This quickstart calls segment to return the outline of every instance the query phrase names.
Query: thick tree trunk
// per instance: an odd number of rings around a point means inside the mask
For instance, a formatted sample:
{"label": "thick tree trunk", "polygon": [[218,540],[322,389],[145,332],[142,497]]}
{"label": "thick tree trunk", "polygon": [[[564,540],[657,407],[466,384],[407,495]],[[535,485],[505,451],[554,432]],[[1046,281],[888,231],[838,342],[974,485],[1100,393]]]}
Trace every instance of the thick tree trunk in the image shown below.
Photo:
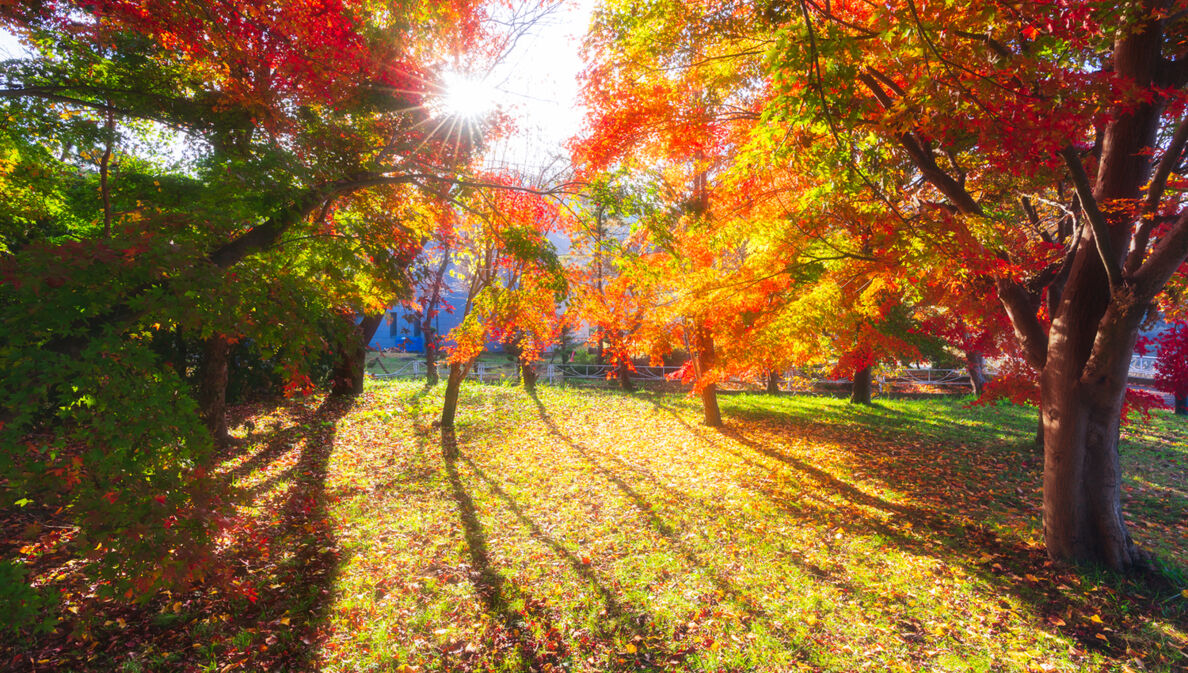
{"label": "thick tree trunk", "polygon": [[980,398],[984,391],[987,381],[985,373],[985,359],[980,353],[966,352],[966,361],[967,369],[975,397]]}
{"label": "thick tree trunk", "polygon": [[626,360],[620,359],[617,368],[617,376],[620,387],[624,392],[634,392],[635,388],[631,379],[631,370],[630,365]]}
{"label": "thick tree trunk", "polygon": [[354,328],[351,336],[347,343],[340,347],[336,364],[332,376],[331,394],[338,396],[356,396],[363,392],[365,375],[366,349],[383,319],[383,314],[366,315]]}
{"label": "thick tree trunk", "polygon": [[1142,564],[1143,558],[1129,536],[1121,510],[1121,475],[1118,451],[1119,426],[1132,353],[1146,305],[1128,298],[1125,286],[1111,291],[1093,241],[1083,239],[1058,311],[1051,324],[1046,362],[1041,375],[1041,410],[1044,427],[1044,532],[1048,553],[1054,560],[1098,564],[1123,571]]}
{"label": "thick tree trunk", "polygon": [[779,385],[780,381],[780,376],[777,370],[769,370],[766,379],[766,394],[778,394],[780,391]]}
{"label": "thick tree trunk", "polygon": [[534,392],[536,388],[537,374],[533,363],[522,362],[520,366],[521,382],[526,391],[530,392]]}
{"label": "thick tree trunk", "polygon": [[1124,570],[1139,564],[1142,559],[1127,530],[1121,507],[1121,473],[1118,454],[1118,428],[1125,385],[1112,381],[1084,383],[1077,380],[1060,380],[1047,376],[1044,387],[1044,534],[1049,555],[1057,560],[1103,564],[1117,570]]}
{"label": "thick tree trunk", "polygon": [[227,438],[226,401],[226,393],[228,378],[228,365],[230,345],[223,335],[217,334],[205,340],[199,374],[199,389],[198,398],[200,413],[205,424],[216,442],[224,442]]}
{"label": "thick tree trunk", "polygon": [[458,363],[451,363],[447,381],[440,424],[443,431],[454,427],[458,399],[461,385],[466,373],[462,365]]}
{"label": "thick tree trunk", "polygon": [[1176,415],[1188,415],[1188,395],[1176,395],[1174,398],[1174,411]]}
{"label": "thick tree trunk", "polygon": [[872,367],[868,366],[854,373],[851,389],[850,403],[872,405]]}

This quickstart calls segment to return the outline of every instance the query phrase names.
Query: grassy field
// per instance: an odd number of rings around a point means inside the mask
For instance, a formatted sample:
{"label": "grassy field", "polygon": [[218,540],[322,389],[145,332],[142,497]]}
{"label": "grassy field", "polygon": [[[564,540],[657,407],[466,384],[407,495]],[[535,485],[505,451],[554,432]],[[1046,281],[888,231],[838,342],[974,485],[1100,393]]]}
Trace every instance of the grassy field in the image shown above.
{"label": "grassy field", "polygon": [[238,493],[240,521],[223,539],[221,553],[239,564],[240,592],[200,590],[137,607],[80,605],[96,624],[83,636],[26,644],[29,659],[56,663],[56,670],[591,671],[680,670],[711,671],[1012,671],[1183,670],[1188,664],[1188,477],[1185,421],[1167,415],[1124,431],[1125,507],[1138,543],[1159,555],[1160,572],[1133,579],[1053,565],[1043,554],[1039,519],[1040,459],[1032,445],[1035,411],[1013,407],[967,408],[957,399],[885,400],[867,409],[829,398],[746,395],[724,396],[725,429],[702,428],[696,403],[682,396],[542,388],[534,397],[515,387],[465,385],[456,437],[444,443],[434,424],[442,393],[412,382],[374,385],[351,405],[308,398],[269,408],[245,409],[237,440],[218,467]]}

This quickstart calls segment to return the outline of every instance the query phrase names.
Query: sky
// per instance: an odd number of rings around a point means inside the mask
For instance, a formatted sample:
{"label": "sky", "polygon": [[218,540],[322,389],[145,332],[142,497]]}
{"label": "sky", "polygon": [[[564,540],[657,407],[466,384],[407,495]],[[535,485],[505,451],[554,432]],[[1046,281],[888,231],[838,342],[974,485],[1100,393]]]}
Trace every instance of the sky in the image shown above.
{"label": "sky", "polygon": [[0,28],[0,60],[7,59],[16,58],[25,54],[26,52],[15,36],[4,29]]}
{"label": "sky", "polygon": [[511,114],[516,121],[517,133],[497,143],[489,150],[488,161],[496,165],[521,166],[528,171],[548,163],[550,156],[561,153],[565,141],[580,130],[585,111],[577,105],[578,75],[582,68],[580,46],[589,24],[596,0],[568,0],[553,12],[537,21],[530,31],[521,37],[507,56],[495,65],[485,80],[494,91],[495,103]]}

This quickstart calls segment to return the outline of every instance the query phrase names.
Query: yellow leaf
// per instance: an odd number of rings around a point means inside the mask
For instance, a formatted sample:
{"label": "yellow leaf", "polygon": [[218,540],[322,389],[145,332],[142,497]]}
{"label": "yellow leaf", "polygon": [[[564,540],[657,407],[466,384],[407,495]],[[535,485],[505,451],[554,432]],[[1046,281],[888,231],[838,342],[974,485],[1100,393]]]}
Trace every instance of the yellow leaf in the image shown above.
{"label": "yellow leaf", "polygon": [[634,644],[628,643],[625,648],[626,652],[630,654],[634,654],[638,651]]}
{"label": "yellow leaf", "polygon": [[1188,598],[1188,589],[1185,589],[1181,591],[1181,595],[1185,598]]}
{"label": "yellow leaf", "polygon": [[1037,577],[1031,574],[1025,574],[1025,579],[1030,582],[1037,582],[1039,581]]}
{"label": "yellow leaf", "polygon": [[1100,615],[1094,615],[1089,618],[1092,622],[1099,624],[1103,624],[1104,623]]}
{"label": "yellow leaf", "polygon": [[172,609],[173,613],[180,613],[183,605],[182,601],[178,601],[173,604]]}
{"label": "yellow leaf", "polygon": [[288,617],[284,617],[279,620],[279,623],[286,626],[290,624],[290,618]]}

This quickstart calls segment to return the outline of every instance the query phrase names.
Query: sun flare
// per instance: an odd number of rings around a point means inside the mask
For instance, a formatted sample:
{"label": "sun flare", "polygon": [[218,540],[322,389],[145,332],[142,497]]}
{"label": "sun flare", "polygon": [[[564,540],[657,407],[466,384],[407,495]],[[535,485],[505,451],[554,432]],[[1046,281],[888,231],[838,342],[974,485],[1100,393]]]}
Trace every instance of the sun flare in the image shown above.
{"label": "sun flare", "polygon": [[460,118],[469,121],[478,121],[495,109],[497,91],[491,84],[480,78],[460,73],[445,73],[442,78],[442,93],[440,101],[441,112],[447,116]]}

